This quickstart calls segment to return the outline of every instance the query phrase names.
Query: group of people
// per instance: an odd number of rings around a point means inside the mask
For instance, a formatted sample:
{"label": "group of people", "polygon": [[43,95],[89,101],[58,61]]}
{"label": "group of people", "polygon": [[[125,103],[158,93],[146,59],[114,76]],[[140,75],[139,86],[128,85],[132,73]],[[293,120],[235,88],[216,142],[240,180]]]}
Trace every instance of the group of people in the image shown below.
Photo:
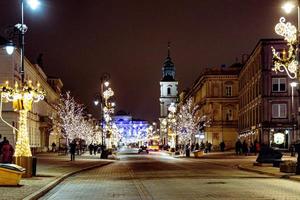
{"label": "group of people", "polygon": [[248,155],[251,153],[255,153],[255,154],[260,152],[260,148],[261,146],[260,144],[256,139],[253,144],[253,142],[248,142],[247,143],[246,138],[242,143],[240,139],[238,139],[235,145],[236,156],[237,155],[241,155],[243,154],[247,156]]}
{"label": "group of people", "polygon": [[98,145],[94,143],[95,144],[91,143],[88,147],[90,155],[94,155],[92,154],[96,155],[97,153],[97,151],[98,153],[101,148],[101,145]]}
{"label": "group of people", "polygon": [[207,153],[212,151],[212,143],[211,143],[207,141],[204,143],[202,140],[200,144],[198,142],[196,143],[191,143],[193,144],[188,143],[184,146],[185,145],[177,145],[176,149],[181,151],[182,153],[184,150],[187,157],[190,153],[191,152],[199,150],[203,150],[206,154]]}
{"label": "group of people", "polygon": [[12,146],[9,142],[5,136],[3,139],[4,140],[0,142],[0,157],[1,163],[11,163],[13,162],[13,158],[14,150]]}

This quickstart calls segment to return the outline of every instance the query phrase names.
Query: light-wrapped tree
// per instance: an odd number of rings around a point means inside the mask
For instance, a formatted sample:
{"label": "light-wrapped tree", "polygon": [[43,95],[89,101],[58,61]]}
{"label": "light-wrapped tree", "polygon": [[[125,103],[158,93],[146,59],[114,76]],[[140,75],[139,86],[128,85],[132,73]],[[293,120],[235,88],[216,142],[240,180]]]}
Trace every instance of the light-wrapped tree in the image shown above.
{"label": "light-wrapped tree", "polygon": [[177,124],[176,131],[180,141],[185,144],[189,142],[192,138],[192,137],[198,130],[198,124],[197,126],[198,121],[196,117],[194,116],[195,110],[196,110],[198,106],[193,106],[193,102],[192,98],[190,98],[180,107],[176,117],[177,119]]}
{"label": "light-wrapped tree", "polygon": [[61,96],[60,100],[58,104],[54,105],[57,111],[59,118],[59,122],[56,124],[61,127],[62,133],[62,134],[67,140],[71,140],[77,138],[82,138],[82,134],[83,134],[82,130],[83,112],[83,107],[75,101],[73,97],[70,94],[70,92],[66,92],[66,94]]}

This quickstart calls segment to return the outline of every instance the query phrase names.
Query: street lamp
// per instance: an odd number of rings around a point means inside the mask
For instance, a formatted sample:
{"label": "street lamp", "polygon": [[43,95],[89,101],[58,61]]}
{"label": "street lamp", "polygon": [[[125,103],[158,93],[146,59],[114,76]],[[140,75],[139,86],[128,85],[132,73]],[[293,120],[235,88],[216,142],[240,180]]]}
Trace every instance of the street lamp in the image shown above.
{"label": "street lamp", "polygon": [[[293,124],[295,120],[294,102],[294,88],[299,84],[296,82],[291,82],[290,84],[292,88],[292,122]],[[294,125],[294,123],[293,126],[293,136],[295,139]]]}
{"label": "street lamp", "polygon": [[[1,96],[1,101],[2,99],[6,102],[12,102],[14,110],[18,110],[20,115],[19,118],[19,128],[17,138],[14,156],[16,164],[20,165],[26,168],[26,176],[28,177],[32,176],[32,155],[29,142],[29,136],[28,131],[27,118],[28,112],[32,109],[32,105],[34,102],[38,102],[44,99],[45,91],[40,88],[39,82],[35,87],[30,80],[25,83],[24,76],[24,41],[25,33],[28,29],[24,22],[24,0],[21,0],[21,24],[16,24],[14,29],[18,30],[18,34],[20,37],[21,68],[20,72],[21,78],[21,83],[20,85],[16,82],[14,86],[10,88],[8,80],[4,85],[0,86]],[[6,47],[6,51],[10,56],[14,50],[14,46],[10,40]],[[37,0],[27,0],[26,2],[32,7],[34,8],[38,5]]]}
{"label": "street lamp", "polygon": [[290,14],[296,6],[295,5],[293,1],[288,1],[284,3],[281,8],[288,14]]}

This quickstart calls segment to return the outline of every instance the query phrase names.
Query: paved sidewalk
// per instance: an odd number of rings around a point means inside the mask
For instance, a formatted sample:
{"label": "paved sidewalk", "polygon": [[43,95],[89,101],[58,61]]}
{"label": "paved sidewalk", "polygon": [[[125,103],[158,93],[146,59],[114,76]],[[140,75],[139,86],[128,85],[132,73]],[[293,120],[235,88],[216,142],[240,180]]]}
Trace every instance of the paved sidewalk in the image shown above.
{"label": "paved sidewalk", "polygon": [[85,170],[99,166],[106,165],[115,161],[111,160],[107,160],[99,159],[99,154],[96,156],[91,156],[86,154],[81,156],[76,156],[75,161],[71,162],[69,156],[59,156],[54,153],[45,153],[37,155],[37,176],[30,178],[21,178],[20,186],[14,187],[0,187],[0,199],[11,200],[24,199],[35,199],[39,194],[44,192],[51,188],[60,182],[67,177],[72,175],[77,172]]}
{"label": "paved sidewalk", "polygon": [[[246,156],[242,155],[236,156],[234,151],[226,151],[224,152],[214,152],[206,153],[202,156],[198,158],[194,158],[194,156],[192,152],[190,158],[195,159],[228,159],[230,160],[239,159],[240,163],[238,164],[237,165],[239,169],[252,172],[268,175],[273,176],[280,178],[284,178],[293,180],[298,181],[300,181],[300,175],[295,175],[295,173],[286,173],[280,172],[280,168],[276,167],[273,167],[272,165],[256,166],[252,165],[255,161],[257,156],[254,156],[254,154],[250,156]],[[284,160],[291,160],[295,162],[296,162],[297,158],[298,157],[291,157],[289,153],[288,154],[284,154],[282,158]],[[175,157],[180,158],[184,158],[189,159],[183,155],[175,155],[168,152],[165,152]],[[236,163],[236,161],[233,162]]]}
{"label": "paved sidewalk", "polygon": [[[262,166],[254,166],[253,163],[255,162],[249,162],[245,163],[238,165],[238,168],[242,170],[254,172],[262,174],[264,174],[281,178],[292,179],[290,180],[300,181],[300,175],[295,175],[295,173],[288,173],[280,172],[280,168],[278,167],[273,167],[272,164],[265,164]],[[285,160],[291,160],[295,162],[296,162],[296,157],[293,157],[284,155],[282,159]]]}

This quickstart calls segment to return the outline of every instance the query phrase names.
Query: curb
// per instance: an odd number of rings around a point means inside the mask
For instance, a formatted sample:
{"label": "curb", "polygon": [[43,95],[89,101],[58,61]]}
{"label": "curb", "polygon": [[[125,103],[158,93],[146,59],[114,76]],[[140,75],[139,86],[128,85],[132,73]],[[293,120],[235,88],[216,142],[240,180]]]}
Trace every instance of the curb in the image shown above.
{"label": "curb", "polygon": [[43,196],[52,189],[64,180],[69,177],[75,174],[85,171],[100,167],[102,167],[110,164],[114,162],[106,162],[108,163],[104,163],[98,164],[84,168],[80,169],[76,171],[70,172],[59,177],[54,180],[37,191],[26,197],[22,199],[24,200],[36,200],[42,197]]}
{"label": "curb", "polygon": [[240,165],[236,166],[238,167],[238,169],[245,171],[252,172],[256,173],[263,174],[276,177],[278,178],[282,178],[289,179],[291,178],[290,175],[286,174],[287,175],[279,175],[274,173],[262,171],[258,170],[245,167],[244,167]]}

